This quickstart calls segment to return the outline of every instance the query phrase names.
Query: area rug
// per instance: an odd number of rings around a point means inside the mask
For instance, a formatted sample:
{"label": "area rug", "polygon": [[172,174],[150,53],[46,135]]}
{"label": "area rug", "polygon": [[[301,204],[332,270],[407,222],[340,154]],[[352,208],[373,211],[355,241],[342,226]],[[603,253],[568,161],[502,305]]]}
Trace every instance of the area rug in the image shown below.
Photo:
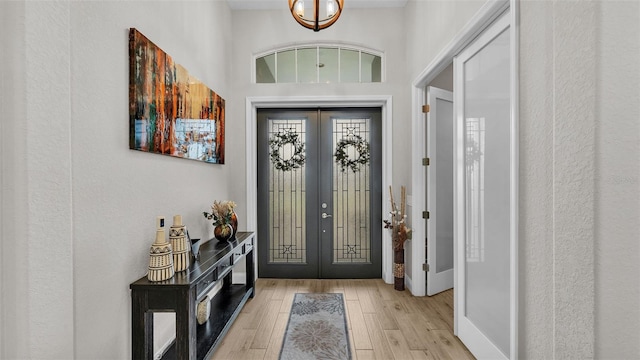
{"label": "area rug", "polygon": [[343,295],[335,293],[296,293],[294,299],[280,355],[280,360],[347,360],[351,359],[344,305]]}

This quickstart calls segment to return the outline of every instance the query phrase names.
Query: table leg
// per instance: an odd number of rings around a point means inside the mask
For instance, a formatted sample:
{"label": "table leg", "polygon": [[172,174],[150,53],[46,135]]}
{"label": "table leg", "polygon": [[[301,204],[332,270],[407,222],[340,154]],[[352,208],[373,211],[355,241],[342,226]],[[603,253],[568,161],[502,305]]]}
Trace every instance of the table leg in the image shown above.
{"label": "table leg", "polygon": [[195,318],[196,318],[194,306],[196,299],[195,288],[180,292],[180,296],[178,296],[178,306],[176,310],[176,348],[177,358],[183,360],[189,360],[196,359],[197,351],[196,347],[197,345],[197,331]]}
{"label": "table leg", "polygon": [[142,293],[135,291],[132,294],[132,359],[142,359],[153,360],[153,312],[148,311],[148,304],[146,295],[146,292]]}

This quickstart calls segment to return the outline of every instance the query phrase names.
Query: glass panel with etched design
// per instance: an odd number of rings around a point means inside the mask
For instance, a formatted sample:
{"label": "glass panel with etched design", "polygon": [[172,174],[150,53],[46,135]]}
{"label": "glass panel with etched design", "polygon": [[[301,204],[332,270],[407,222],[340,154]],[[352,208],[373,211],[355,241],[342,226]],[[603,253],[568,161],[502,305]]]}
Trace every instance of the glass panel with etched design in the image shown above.
{"label": "glass panel with etched design", "polygon": [[333,151],[334,155],[333,178],[333,210],[334,214],[333,229],[334,236],[333,247],[333,263],[371,263],[370,222],[370,119],[344,119],[334,118],[333,123]]}
{"label": "glass panel with etched design", "polygon": [[270,161],[271,165],[269,171],[269,234],[269,263],[306,263],[306,251],[305,190],[305,120],[283,120],[269,119]]}

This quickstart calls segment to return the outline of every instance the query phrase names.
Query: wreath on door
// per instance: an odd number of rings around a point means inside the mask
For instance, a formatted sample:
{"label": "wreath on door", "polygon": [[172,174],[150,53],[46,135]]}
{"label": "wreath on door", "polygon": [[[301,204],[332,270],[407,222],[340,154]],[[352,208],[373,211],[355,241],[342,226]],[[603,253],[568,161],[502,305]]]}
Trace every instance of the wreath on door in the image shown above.
{"label": "wreath on door", "polygon": [[[361,165],[363,166],[368,164],[370,160],[370,144],[363,139],[358,135],[352,135],[348,137],[341,139],[336,146],[335,159],[336,163],[340,166],[340,170],[344,173],[347,169],[351,169],[355,173],[359,171]],[[348,151],[349,146],[355,148],[356,156],[353,158],[350,157]]]}
{"label": "wreath on door", "polygon": [[[305,162],[305,147],[299,138],[298,133],[286,130],[288,131],[276,133],[269,141],[270,149],[270,158],[275,168],[282,171],[290,171],[302,167]],[[285,160],[281,155],[281,150],[286,144],[291,144],[293,147],[293,152],[292,156]]]}

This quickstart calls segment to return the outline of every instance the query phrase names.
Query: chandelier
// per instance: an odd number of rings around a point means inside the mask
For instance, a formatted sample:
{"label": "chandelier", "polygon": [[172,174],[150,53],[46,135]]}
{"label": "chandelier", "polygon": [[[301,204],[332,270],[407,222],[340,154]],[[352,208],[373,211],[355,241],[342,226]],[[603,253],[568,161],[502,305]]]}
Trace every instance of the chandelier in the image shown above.
{"label": "chandelier", "polygon": [[[327,28],[337,21],[343,9],[344,0],[293,0],[289,0],[289,7],[292,15],[300,25],[318,32],[320,30]],[[309,6],[305,7],[305,2],[306,1]]]}

